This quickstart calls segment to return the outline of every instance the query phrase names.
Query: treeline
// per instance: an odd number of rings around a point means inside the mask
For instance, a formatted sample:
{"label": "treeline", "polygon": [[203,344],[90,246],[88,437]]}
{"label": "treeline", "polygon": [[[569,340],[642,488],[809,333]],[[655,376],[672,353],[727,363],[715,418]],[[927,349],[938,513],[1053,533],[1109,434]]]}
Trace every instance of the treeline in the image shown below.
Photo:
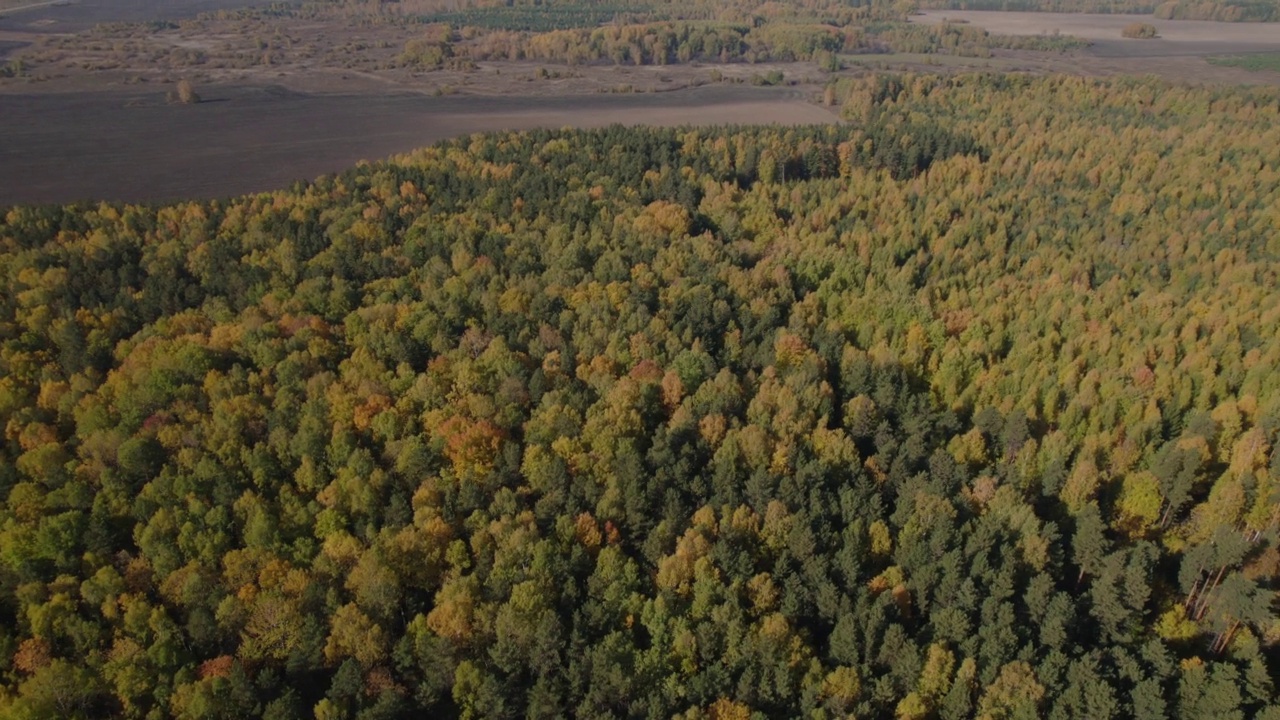
{"label": "treeline", "polygon": [[1280,22],[1280,3],[1275,0],[1223,0],[1194,2],[1187,0],[1177,0],[1160,3],[1154,11],[1156,17],[1177,20],[1205,20],[1229,22]]}
{"label": "treeline", "polygon": [[747,0],[690,0],[684,3],[673,3],[666,0],[643,0],[619,3],[615,0],[478,0],[470,3],[453,0],[399,0],[351,3],[346,0],[312,0],[294,5],[272,5],[272,11],[304,16],[338,12],[354,18],[413,23],[448,22],[460,25],[505,30],[543,31],[574,28],[587,29],[609,22],[634,23],[666,21],[688,21],[742,23],[757,23],[769,21],[818,22],[843,25],[864,18],[882,19],[901,18],[910,7],[890,0],[798,0],[784,4]]}
{"label": "treeline", "polygon": [[[435,13],[423,16],[423,21],[430,23],[441,23],[459,27],[529,32],[591,28],[633,17],[637,10],[634,6],[584,5],[519,5],[488,7],[473,7],[462,10]],[[641,21],[661,20],[660,13],[645,9],[638,13]]]}
{"label": "treeline", "polygon": [[888,23],[868,28],[868,41],[863,46],[872,50],[907,53],[943,54],[975,57],[989,57],[994,49],[1007,49],[1063,52],[1088,46],[1089,42],[1075,37],[1056,34],[1030,35],[994,35],[983,29],[963,24],[945,22],[940,24]]}
{"label": "treeline", "polygon": [[443,67],[452,57],[472,61],[503,60],[531,60],[571,64],[610,63],[640,65],[663,65],[702,60],[721,63],[813,60],[836,69],[840,53],[904,52],[988,56],[994,48],[1062,51],[1087,45],[1085,41],[1067,36],[995,36],[979,28],[949,23],[938,25],[883,23],[841,29],[821,24],[765,24],[757,26],[710,23],[665,22],[649,24],[609,25],[592,29],[557,30],[542,33],[482,32],[470,27],[455,31],[444,24],[425,27],[421,36],[406,43],[401,62],[426,68]]}
{"label": "treeline", "polygon": [[1280,293],[1280,93],[1073,78],[890,76],[834,86],[850,124],[800,129],[613,129],[474,135],[276,193],[159,207],[98,205],[7,209],[0,219],[0,581],[0,714],[17,718],[779,717],[1276,719],[1280,628],[1275,611],[1280,464]]}
{"label": "treeline", "polygon": [[759,28],[737,25],[698,23],[657,23],[653,24],[612,25],[591,29],[560,30],[541,33],[494,32],[478,33],[471,27],[454,34],[448,26],[436,25],[426,29],[422,37],[408,42],[401,59],[426,67],[439,67],[448,58],[458,57],[474,61],[522,59],[571,64],[611,63],[641,65],[663,65],[700,60],[723,62],[810,60],[823,54],[831,56],[850,47],[858,47],[859,31],[843,32],[829,26],[763,26]]}
{"label": "treeline", "polygon": [[819,52],[835,53],[855,44],[856,32],[852,35],[830,26],[765,25],[758,28],[718,24],[661,23],[649,25],[611,25],[591,30],[568,30],[529,35],[491,35],[463,51],[477,60],[522,58],[576,64],[607,61],[619,64],[659,65],[696,60],[708,60],[721,62],[811,59]]}
{"label": "treeline", "polygon": [[958,10],[1022,12],[1085,13],[1104,14],[1152,14],[1162,0],[921,0],[919,6],[923,8]]}

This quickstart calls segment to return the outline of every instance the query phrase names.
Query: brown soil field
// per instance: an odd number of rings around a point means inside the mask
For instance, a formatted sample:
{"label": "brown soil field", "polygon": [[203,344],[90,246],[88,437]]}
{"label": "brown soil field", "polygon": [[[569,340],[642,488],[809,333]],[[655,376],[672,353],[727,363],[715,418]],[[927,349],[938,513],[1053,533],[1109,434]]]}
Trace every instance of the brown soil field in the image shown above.
{"label": "brown soil field", "polygon": [[29,43],[21,41],[0,39],[0,59],[4,58],[10,53],[20,49],[29,45]]}
{"label": "brown soil field", "polygon": [[[1018,35],[1064,34],[1091,40],[1093,44],[1084,49],[1061,54],[995,50],[994,57],[986,60],[963,59],[966,69],[1044,73],[1062,72],[1093,76],[1132,75],[1154,75],[1177,82],[1204,84],[1280,84],[1280,73],[1257,72],[1209,64],[1206,57],[1280,51],[1280,24],[1163,20],[1146,15],[1119,14],[1115,15],[980,11],[930,10],[913,17],[912,22],[937,24],[945,20],[962,21],[995,34]],[[1121,29],[1135,21],[1155,25],[1160,37],[1153,39],[1123,39]],[[927,69],[929,64],[946,66],[953,63],[943,57],[929,62],[893,63],[887,59],[880,61],[882,66]]]}
{"label": "brown soil field", "polygon": [[191,17],[203,12],[239,8],[255,4],[252,0],[68,0],[49,3],[45,0],[0,0],[0,30],[53,33],[79,32],[100,23],[119,22],[148,22],[160,20],[173,20]]}
{"label": "brown soil field", "polygon": [[[557,63],[509,62],[450,63],[443,69],[422,68],[399,60],[405,45],[425,33],[422,26],[383,17],[347,16],[341,6],[304,18],[242,12],[184,21],[172,27],[155,27],[134,23],[119,23],[80,33],[34,33],[0,29],[0,41],[25,42],[30,46],[9,54],[24,63],[20,77],[0,78],[0,93],[82,92],[116,88],[135,93],[142,87],[165,88],[185,79],[198,85],[282,85],[302,92],[342,94],[400,92],[543,95],[574,93],[662,92],[705,84],[721,79],[746,82],[780,69],[790,82],[823,81],[818,67],[811,63],[725,65],[713,68],[693,64],[642,67],[593,64],[573,67]],[[249,0],[220,0],[225,6]]]}
{"label": "brown soil field", "polygon": [[[1280,24],[1168,20],[1157,19],[1149,15],[1117,14],[1083,14],[983,11],[930,10],[913,17],[912,22],[936,24],[946,19],[963,21],[996,34],[1015,35],[1036,35],[1057,33],[1095,41],[1095,48],[1108,54],[1142,56],[1157,54],[1216,54],[1226,52],[1262,51],[1280,48]],[[1123,39],[1121,33],[1124,27],[1134,22],[1146,23],[1155,26],[1160,37],[1154,39]]]}
{"label": "brown soil field", "polygon": [[[473,131],[565,126],[590,127],[614,123],[655,125],[831,122],[835,116],[807,102],[822,75],[813,63],[649,67],[541,65],[527,62],[482,63],[468,68],[420,72],[390,62],[420,29],[389,24],[366,26],[335,16],[320,22],[234,16],[189,22],[165,29],[123,24],[76,33],[69,18],[47,33],[0,28],[0,51],[24,60],[23,76],[0,81],[0,204],[105,200],[148,202],[264,191],[346,168],[360,160],[385,158],[442,139]],[[240,6],[247,0],[79,0],[72,6],[37,8],[13,14],[30,21],[73,10],[75,23],[188,17],[202,11]],[[190,107],[166,103],[179,78],[190,80],[205,102]],[[772,72],[783,72],[789,84],[803,84],[806,89],[753,87],[752,82]]]}
{"label": "brown soil field", "polygon": [[0,206],[21,203],[63,203],[84,200],[155,202],[187,198],[227,196],[282,188],[294,181],[339,171],[363,159],[380,159],[446,138],[478,131],[543,127],[594,127],[612,124],[709,125],[752,123],[806,124],[836,121],[834,115],[811,103],[794,89],[719,85],[666,93],[529,97],[454,96],[432,97],[419,94],[346,95],[309,95],[276,88],[215,88],[205,91],[206,102],[195,105],[166,105],[162,94],[72,93],[3,96],[0,116]]}
{"label": "brown soil field", "polygon": [[981,58],[905,53],[845,56],[846,65],[876,71],[951,72],[1006,72],[1040,74],[1063,73],[1095,77],[1153,75],[1175,82],[1205,85],[1280,85],[1280,72],[1264,72],[1210,64],[1204,55],[1177,55],[1146,57],[1096,55],[1089,51],[1062,54],[1028,51],[995,50],[991,58]]}

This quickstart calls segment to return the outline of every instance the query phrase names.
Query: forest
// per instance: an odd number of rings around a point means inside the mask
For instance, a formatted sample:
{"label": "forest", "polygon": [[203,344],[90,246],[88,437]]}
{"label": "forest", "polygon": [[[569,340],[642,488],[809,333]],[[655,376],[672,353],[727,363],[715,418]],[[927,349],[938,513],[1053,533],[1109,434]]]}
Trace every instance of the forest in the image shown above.
{"label": "forest", "polygon": [[536,718],[1279,719],[1280,623],[1275,612],[1280,498],[1280,91],[1173,86],[1153,80],[977,75],[842,78],[830,91],[848,122],[824,127],[564,130],[472,135],[268,194],[158,206],[87,204],[0,209],[0,716],[8,718]]}

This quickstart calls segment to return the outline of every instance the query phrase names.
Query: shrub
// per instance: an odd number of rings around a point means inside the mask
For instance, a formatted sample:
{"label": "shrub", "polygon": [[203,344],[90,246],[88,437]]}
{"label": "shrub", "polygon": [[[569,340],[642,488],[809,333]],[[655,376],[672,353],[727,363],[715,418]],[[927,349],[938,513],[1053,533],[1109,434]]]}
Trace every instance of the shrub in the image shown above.
{"label": "shrub", "polygon": [[183,104],[195,104],[201,102],[201,98],[195,91],[191,82],[187,79],[183,79],[178,82],[175,90],[171,95],[171,101]]}
{"label": "shrub", "polygon": [[1158,37],[1158,32],[1155,26],[1148,23],[1134,22],[1124,27],[1122,31],[1122,36],[1126,38],[1145,39],[1153,39]]}

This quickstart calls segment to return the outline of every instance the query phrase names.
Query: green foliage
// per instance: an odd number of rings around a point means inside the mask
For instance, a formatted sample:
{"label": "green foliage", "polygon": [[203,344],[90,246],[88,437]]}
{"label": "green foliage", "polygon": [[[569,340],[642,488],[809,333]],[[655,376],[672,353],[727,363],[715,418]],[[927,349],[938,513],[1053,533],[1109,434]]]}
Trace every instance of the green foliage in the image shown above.
{"label": "green foliage", "polygon": [[9,78],[22,77],[26,70],[26,64],[20,59],[15,59],[7,62],[0,66],[0,78]]}
{"label": "green foliage", "polygon": [[1057,34],[1027,35],[994,35],[983,29],[963,24],[946,22],[938,24],[902,23],[876,23],[867,28],[872,47],[881,46],[891,52],[947,54],[968,57],[990,57],[992,49],[1011,49],[1061,52],[1088,46],[1089,42],[1075,37]]}
{"label": "green foliage", "polygon": [[1280,54],[1272,53],[1261,53],[1249,55],[1216,57],[1207,59],[1212,64],[1230,67],[1237,67],[1252,71],[1263,71],[1280,72]]}
{"label": "green foliage", "polygon": [[1280,22],[1280,4],[1273,0],[1169,0],[1159,4],[1154,11],[1156,17],[1177,20],[1207,20],[1227,22]]}
{"label": "green foliage", "polygon": [[1263,717],[1276,703],[1277,444],[1280,440],[1280,292],[1280,97],[1275,90],[1175,87],[1148,80],[902,76],[843,79],[830,93],[851,123],[811,128],[609,129],[472,135],[272,194],[166,206],[9,207],[0,218],[0,307],[0,715],[19,717],[939,717]]}
{"label": "green foliage", "polygon": [[492,30],[539,32],[597,27],[623,17],[643,17],[648,20],[661,20],[665,14],[655,8],[632,5],[574,4],[558,4],[528,5],[524,4],[474,7],[463,10],[436,13],[421,17],[424,22],[449,24],[458,27],[482,28]]}
{"label": "green foliage", "polygon": [[919,5],[924,8],[987,11],[1036,12],[1114,14],[1121,13],[1151,14],[1161,0],[924,0]]}

